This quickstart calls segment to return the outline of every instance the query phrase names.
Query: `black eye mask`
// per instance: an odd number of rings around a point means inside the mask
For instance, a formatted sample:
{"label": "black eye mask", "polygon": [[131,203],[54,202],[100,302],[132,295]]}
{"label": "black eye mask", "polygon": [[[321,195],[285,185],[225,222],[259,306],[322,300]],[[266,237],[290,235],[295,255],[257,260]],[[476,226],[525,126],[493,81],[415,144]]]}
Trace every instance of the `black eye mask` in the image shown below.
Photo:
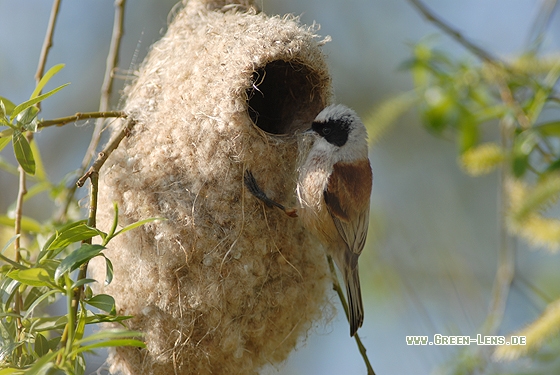
{"label": "black eye mask", "polygon": [[348,137],[350,121],[351,121],[350,117],[343,117],[337,121],[331,120],[324,122],[312,122],[312,129],[327,140],[330,143],[336,146],[341,147],[347,143]]}

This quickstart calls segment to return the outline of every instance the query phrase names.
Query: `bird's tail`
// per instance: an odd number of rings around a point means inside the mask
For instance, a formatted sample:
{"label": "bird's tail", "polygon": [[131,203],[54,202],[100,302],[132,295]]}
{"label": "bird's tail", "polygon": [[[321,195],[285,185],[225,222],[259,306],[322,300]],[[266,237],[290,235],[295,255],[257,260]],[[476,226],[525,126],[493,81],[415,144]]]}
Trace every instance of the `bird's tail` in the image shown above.
{"label": "bird's tail", "polygon": [[360,283],[357,264],[354,269],[348,269],[345,273],[345,281],[349,308],[350,334],[352,337],[362,325],[364,317],[364,312],[361,293]]}

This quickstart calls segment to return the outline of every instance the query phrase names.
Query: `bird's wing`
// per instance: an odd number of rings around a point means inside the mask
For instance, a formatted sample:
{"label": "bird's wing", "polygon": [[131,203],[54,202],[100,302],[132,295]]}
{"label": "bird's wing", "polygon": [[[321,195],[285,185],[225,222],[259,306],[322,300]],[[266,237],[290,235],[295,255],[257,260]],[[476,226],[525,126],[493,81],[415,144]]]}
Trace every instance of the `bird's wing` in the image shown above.
{"label": "bird's wing", "polygon": [[372,174],[369,162],[366,158],[363,162],[345,163],[340,162],[335,164],[324,194],[325,203],[336,227],[338,232],[353,254],[359,255],[364,247],[367,235],[369,220],[369,205],[372,182]]}
{"label": "bird's wing", "polygon": [[327,202],[327,204],[331,216],[339,234],[352,252],[357,255],[361,254],[366,242],[369,220],[369,202],[367,205],[366,209],[361,211],[356,217],[349,221],[344,218],[345,217],[338,216],[335,210],[331,210]]}

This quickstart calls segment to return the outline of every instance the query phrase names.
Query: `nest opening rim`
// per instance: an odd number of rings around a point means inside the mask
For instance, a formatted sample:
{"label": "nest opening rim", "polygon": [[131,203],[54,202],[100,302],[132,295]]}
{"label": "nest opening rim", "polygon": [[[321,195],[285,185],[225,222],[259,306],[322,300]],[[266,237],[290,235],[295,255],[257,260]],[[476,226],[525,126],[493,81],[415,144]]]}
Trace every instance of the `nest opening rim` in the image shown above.
{"label": "nest opening rim", "polygon": [[319,73],[298,62],[281,60],[274,60],[261,67],[253,70],[249,86],[246,90],[247,100],[247,113],[252,122],[252,124],[269,136],[291,136],[298,132],[308,129],[316,116],[324,108],[324,98],[320,96],[322,85]]}

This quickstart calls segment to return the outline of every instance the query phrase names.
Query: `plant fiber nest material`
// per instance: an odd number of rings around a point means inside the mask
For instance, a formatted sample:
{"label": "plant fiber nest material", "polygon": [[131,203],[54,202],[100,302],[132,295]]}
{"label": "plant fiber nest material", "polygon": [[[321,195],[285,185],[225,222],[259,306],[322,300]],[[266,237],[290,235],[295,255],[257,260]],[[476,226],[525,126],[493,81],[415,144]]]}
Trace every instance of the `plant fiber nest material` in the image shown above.
{"label": "plant fiber nest material", "polygon": [[[273,199],[288,205],[295,205],[297,133],[308,128],[310,123],[331,98],[331,80],[314,29],[300,25],[296,17],[267,17],[247,0],[241,5],[222,1],[192,0],[177,12],[164,37],[152,46],[135,82],[126,89],[125,111],[137,122],[132,132],[110,157],[100,179],[99,226],[107,231],[112,221],[112,202],[118,203],[120,226],[151,217],[166,218],[126,233],[112,241],[106,254],[114,264],[114,281],[102,291],[114,295],[119,313],[135,316],[125,324],[144,333],[147,349],[117,347],[110,359],[112,370],[128,374],[256,374],[265,364],[277,364],[284,360],[314,325],[333,309],[327,298],[331,280],[324,252],[303,228],[301,221],[265,207],[246,190],[243,184],[244,170],[251,170],[265,192]],[[104,269],[92,261],[93,276],[102,280]]]}

